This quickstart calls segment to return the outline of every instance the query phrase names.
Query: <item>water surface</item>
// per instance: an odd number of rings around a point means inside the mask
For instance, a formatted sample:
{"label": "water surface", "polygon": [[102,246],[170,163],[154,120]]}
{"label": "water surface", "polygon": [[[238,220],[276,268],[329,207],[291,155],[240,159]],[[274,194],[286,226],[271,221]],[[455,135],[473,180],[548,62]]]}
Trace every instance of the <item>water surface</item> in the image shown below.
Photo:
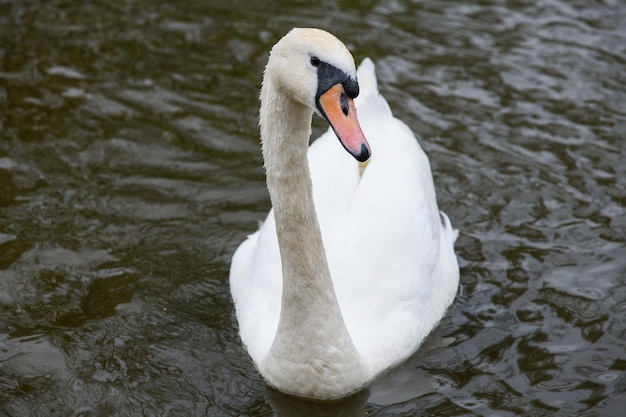
{"label": "water surface", "polygon": [[[475,4],[458,1],[375,1],[271,2],[163,1],[83,2],[7,0],[0,2],[0,416],[195,416],[350,415],[387,416],[446,415],[618,416],[626,406],[626,22],[624,1],[486,1]],[[344,39],[358,61],[369,55],[376,61],[381,89],[396,115],[411,127],[430,156],[440,205],[461,232],[456,248],[464,263],[458,297],[439,327],[415,356],[360,394],[339,404],[302,404],[267,389],[240,344],[227,282],[230,258],[237,245],[254,229],[270,207],[265,187],[257,131],[258,88],[269,48],[292,26],[318,26]],[[314,136],[326,129],[321,121],[314,122]]]}

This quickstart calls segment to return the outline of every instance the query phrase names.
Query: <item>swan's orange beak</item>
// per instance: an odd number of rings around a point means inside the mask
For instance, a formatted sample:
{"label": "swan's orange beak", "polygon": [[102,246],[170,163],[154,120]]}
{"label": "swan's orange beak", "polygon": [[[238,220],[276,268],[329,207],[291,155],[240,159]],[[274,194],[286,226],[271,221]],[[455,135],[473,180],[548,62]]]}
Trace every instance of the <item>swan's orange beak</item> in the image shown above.
{"label": "swan's orange beak", "polygon": [[319,97],[319,106],[322,113],[332,128],[345,149],[359,161],[363,162],[369,159],[371,152],[370,147],[362,131],[356,115],[356,109],[353,99],[348,97],[345,92],[342,84],[335,84]]}

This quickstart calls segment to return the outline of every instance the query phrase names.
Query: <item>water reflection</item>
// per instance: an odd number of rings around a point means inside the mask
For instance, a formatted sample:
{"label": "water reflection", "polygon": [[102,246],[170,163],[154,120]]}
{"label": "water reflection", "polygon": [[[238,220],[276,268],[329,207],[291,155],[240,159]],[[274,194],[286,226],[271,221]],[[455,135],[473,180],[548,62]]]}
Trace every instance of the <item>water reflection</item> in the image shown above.
{"label": "water reflection", "polygon": [[626,164],[626,6],[623,1],[468,2],[406,1],[243,2],[189,1],[182,4],[163,1],[79,2],[0,1],[0,415],[15,416],[54,415],[114,416],[136,415],[273,415],[268,394],[239,341],[227,284],[230,256],[240,241],[255,228],[269,208],[258,143],[257,99],[262,70],[270,46],[292,26],[320,26],[345,40],[358,61],[369,55],[376,61],[382,90],[396,115],[412,127],[431,159],[440,205],[461,231],[456,250],[465,261],[459,296],[434,335],[450,342],[420,353],[371,387],[363,409],[369,415],[621,415],[626,404],[624,393],[626,362]]}
{"label": "water reflection", "polygon": [[269,402],[278,417],[349,417],[361,417],[365,416],[365,404],[368,398],[368,391],[364,390],[340,400],[332,401],[319,401],[303,399],[287,395],[268,387],[266,391]]}

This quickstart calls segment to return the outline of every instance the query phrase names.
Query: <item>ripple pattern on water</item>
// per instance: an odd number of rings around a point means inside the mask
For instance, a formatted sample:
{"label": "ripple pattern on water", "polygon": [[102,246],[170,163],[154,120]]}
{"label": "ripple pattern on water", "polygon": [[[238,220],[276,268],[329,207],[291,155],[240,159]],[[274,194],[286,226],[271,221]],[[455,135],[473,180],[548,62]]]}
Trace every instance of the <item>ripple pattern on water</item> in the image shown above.
{"label": "ripple pattern on water", "polygon": [[[227,283],[230,256],[244,236],[255,230],[269,208],[258,141],[258,87],[269,47],[292,26],[321,26],[345,40],[358,62],[367,55],[375,60],[382,90],[396,115],[411,126],[431,159],[440,205],[461,232],[456,248],[463,264],[459,295],[442,323],[414,357],[373,384],[366,393],[322,411],[382,416],[419,415],[620,415],[626,405],[626,215],[626,4],[622,1],[466,2],[408,1],[241,2],[191,1],[182,4],[163,1],[81,2],[7,0],[0,3],[0,329],[0,414],[9,416],[274,415],[272,409],[301,416],[315,408],[267,391],[239,341]],[[314,137],[328,128],[319,120],[313,121]]]}

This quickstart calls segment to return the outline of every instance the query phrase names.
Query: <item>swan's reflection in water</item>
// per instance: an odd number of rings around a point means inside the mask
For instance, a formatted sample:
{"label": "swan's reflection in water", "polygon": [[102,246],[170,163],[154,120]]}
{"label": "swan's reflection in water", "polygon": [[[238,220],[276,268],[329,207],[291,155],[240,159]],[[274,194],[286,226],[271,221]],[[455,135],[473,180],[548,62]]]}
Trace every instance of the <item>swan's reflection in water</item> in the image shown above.
{"label": "swan's reflection in water", "polygon": [[269,402],[278,417],[361,417],[365,416],[365,405],[369,397],[369,389],[364,389],[350,396],[338,400],[330,401],[323,401],[311,399],[306,399],[285,394],[270,387],[267,387],[266,392]]}

